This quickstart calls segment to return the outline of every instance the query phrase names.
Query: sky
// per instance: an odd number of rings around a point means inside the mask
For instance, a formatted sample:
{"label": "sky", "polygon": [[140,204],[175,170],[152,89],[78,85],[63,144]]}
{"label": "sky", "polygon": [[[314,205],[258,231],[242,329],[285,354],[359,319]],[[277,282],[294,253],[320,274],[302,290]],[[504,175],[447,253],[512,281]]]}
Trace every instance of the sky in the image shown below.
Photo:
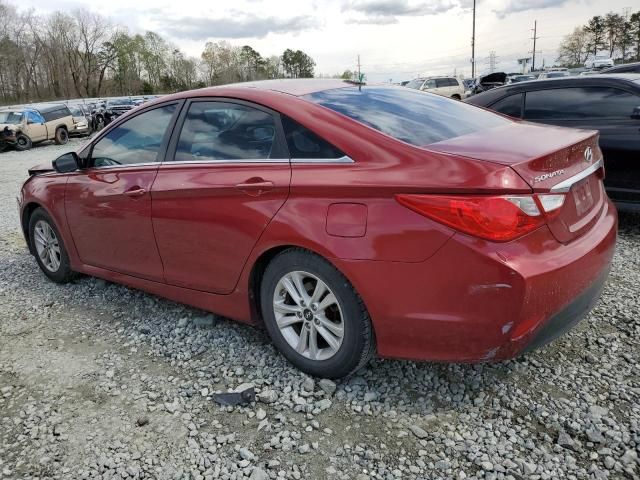
{"label": "sky", "polygon": [[[93,2],[74,0],[20,0],[20,9],[33,7],[39,14],[56,10],[69,11],[84,8],[111,18],[114,23],[124,25],[133,33],[154,30],[190,55],[198,57],[207,41],[226,40],[235,45],[250,45],[264,56],[279,55],[287,48],[303,50],[316,61],[316,74],[332,75],[357,68],[357,59],[360,54],[361,69],[369,82],[403,81],[423,75],[455,74],[470,77],[472,18],[472,0],[295,0],[172,0],[112,0]],[[543,61],[550,66],[557,57],[557,47],[563,36],[595,15],[602,15],[610,11],[621,13],[627,8],[632,12],[639,9],[635,0],[477,0],[476,37],[476,67],[479,74],[488,72],[490,52],[495,52],[497,70],[519,71],[516,59],[531,56],[534,20],[537,21],[537,66]]]}

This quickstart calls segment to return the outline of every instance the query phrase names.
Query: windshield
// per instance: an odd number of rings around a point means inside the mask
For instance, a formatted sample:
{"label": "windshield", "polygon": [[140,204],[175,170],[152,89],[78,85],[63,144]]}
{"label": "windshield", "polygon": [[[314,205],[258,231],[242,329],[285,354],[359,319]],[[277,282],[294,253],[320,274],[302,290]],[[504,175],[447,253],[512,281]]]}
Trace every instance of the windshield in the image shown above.
{"label": "windshield", "polygon": [[78,117],[79,116],[84,116],[84,114],[81,108],[76,106],[69,106],[72,116]]}
{"label": "windshield", "polygon": [[354,87],[342,88],[318,92],[303,96],[308,100],[338,112],[397,139],[418,146],[422,146],[485,129],[507,124],[509,120],[495,114],[461,102],[430,94],[399,87],[365,87],[360,90]]}
{"label": "windshield", "polygon": [[415,79],[413,80],[408,82],[405,86],[405,87],[415,89],[420,89],[420,88],[424,82],[424,79]]}
{"label": "windshield", "polygon": [[21,123],[22,118],[23,114],[22,112],[10,112],[4,111],[6,112],[0,112],[0,123],[5,124],[16,124]]}
{"label": "windshield", "polygon": [[109,100],[107,103],[108,106],[115,106],[128,105],[132,105],[132,104],[131,100],[127,99],[115,99],[113,100]]}

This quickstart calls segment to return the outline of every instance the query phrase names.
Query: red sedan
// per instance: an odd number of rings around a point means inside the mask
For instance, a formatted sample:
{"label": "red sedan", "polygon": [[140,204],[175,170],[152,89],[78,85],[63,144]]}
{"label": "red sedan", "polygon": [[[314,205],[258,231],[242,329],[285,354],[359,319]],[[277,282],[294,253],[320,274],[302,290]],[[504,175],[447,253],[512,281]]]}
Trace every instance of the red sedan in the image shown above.
{"label": "red sedan", "polygon": [[603,189],[603,165],[596,132],[527,124],[439,96],[392,86],[357,86],[330,80],[278,80],[192,91],[161,98],[128,112],[76,152],[61,156],[47,169],[34,170],[23,186],[19,202],[22,225],[29,249],[48,278],[63,283],[80,273],[115,281],[247,323],[263,323],[277,348],[300,370],[322,377],[342,377],[355,371],[375,355],[423,360],[467,362],[508,359],[551,340],[586,315],[600,295],[608,273],[616,241],[617,215]]}

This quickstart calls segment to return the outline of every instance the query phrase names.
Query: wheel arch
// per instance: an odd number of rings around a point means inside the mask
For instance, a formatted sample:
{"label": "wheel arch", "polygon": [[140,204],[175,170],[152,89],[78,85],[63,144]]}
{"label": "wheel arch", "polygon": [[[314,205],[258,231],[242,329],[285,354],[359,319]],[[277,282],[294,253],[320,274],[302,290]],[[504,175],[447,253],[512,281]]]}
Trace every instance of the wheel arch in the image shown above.
{"label": "wheel arch", "polygon": [[24,206],[21,213],[21,226],[25,240],[26,240],[30,253],[34,254],[32,243],[30,240],[29,226],[29,222],[31,217],[33,213],[36,209],[41,208],[45,211],[47,210],[39,203],[34,201],[31,201]]}

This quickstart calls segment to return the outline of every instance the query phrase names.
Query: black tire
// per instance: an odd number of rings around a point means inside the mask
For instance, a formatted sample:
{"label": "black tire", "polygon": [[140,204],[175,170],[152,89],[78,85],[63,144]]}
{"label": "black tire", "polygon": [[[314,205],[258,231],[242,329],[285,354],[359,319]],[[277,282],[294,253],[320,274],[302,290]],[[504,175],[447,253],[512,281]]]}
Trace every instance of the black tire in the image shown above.
{"label": "black tire", "polygon": [[[71,269],[68,255],[61,236],[55,224],[47,212],[41,208],[37,208],[31,215],[29,222],[29,240],[31,244],[31,249],[39,266],[45,275],[51,280],[57,283],[67,283],[76,277],[75,272]],[[60,252],[59,257],[59,265],[56,270],[52,270],[45,265],[38,252],[35,238],[36,234],[35,229],[39,222],[45,222],[52,230],[56,237]]]}
{"label": "black tire", "polygon": [[63,145],[67,143],[69,139],[69,135],[67,129],[62,127],[58,127],[56,130],[54,140],[56,145]]}
{"label": "black tire", "polygon": [[105,121],[103,116],[99,115],[97,117],[96,115],[95,122],[94,131],[98,132],[99,131],[103,129],[105,125]]}
{"label": "black tire", "polygon": [[[268,265],[261,280],[260,291],[260,304],[265,326],[275,346],[294,366],[311,375],[324,378],[341,378],[349,376],[367,364],[375,353],[375,340],[368,312],[362,300],[348,280],[331,264],[321,257],[303,249],[293,248],[278,254]],[[341,345],[329,359],[313,360],[297,352],[287,341],[277,324],[273,304],[277,286],[284,276],[295,271],[307,272],[323,281],[335,296],[341,312],[344,334]],[[305,327],[300,323],[300,329]]]}
{"label": "black tire", "polygon": [[32,142],[30,138],[26,135],[21,133],[16,136],[15,149],[19,151],[23,151],[28,150],[32,148]]}

